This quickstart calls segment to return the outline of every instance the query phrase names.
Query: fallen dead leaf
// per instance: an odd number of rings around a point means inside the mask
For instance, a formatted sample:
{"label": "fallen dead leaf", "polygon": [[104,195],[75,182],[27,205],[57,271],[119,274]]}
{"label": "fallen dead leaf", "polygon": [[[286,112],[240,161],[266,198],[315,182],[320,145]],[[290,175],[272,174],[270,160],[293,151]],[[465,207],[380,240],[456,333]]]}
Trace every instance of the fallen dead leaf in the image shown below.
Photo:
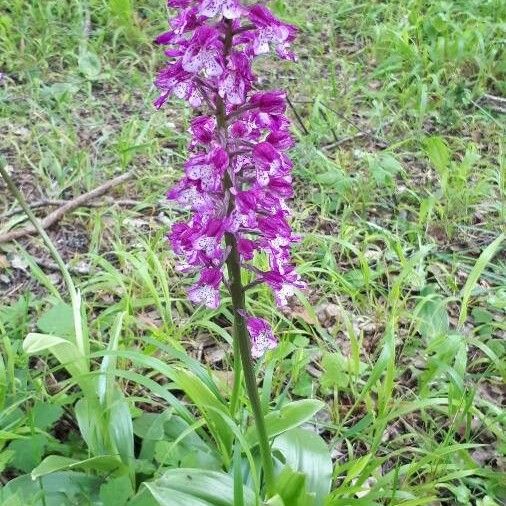
{"label": "fallen dead leaf", "polygon": [[219,391],[225,395],[228,395],[231,391],[233,386],[234,380],[234,372],[227,370],[216,370],[212,371],[213,377],[218,381],[216,381]]}
{"label": "fallen dead leaf", "polygon": [[316,321],[313,315],[309,314],[309,312],[304,308],[296,308],[291,314],[292,317],[301,319],[305,322],[310,325],[316,325]]}
{"label": "fallen dead leaf", "polygon": [[9,256],[10,263],[12,268],[26,272],[28,266],[28,262],[22,257],[21,256],[16,254],[13,254]]}
{"label": "fallen dead leaf", "polygon": [[141,313],[137,315],[137,320],[146,328],[160,328],[163,323],[161,317],[157,311],[151,311],[146,313]]}
{"label": "fallen dead leaf", "polygon": [[6,256],[4,255],[0,255],[0,270],[3,270],[9,268],[11,265]]}

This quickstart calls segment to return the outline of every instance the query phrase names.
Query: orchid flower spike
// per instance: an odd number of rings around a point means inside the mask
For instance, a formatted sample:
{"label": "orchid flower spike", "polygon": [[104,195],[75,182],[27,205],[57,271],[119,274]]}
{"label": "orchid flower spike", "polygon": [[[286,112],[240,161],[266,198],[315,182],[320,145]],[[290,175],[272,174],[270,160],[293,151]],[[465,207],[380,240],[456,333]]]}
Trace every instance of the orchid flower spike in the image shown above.
{"label": "orchid flower spike", "polygon": [[[255,59],[271,51],[283,59],[294,60],[296,56],[288,49],[296,34],[295,28],[275,17],[263,2],[252,5],[238,0],[168,0],[168,6],[177,12],[170,22],[170,29],[155,40],[166,47],[167,64],[157,75],[155,83],[162,93],[154,104],[159,108],[171,97],[183,98],[198,114],[191,122],[189,152],[182,179],[168,192],[168,198],[191,213],[188,221],[176,223],[168,235],[173,249],[182,259],[179,270],[199,275],[189,291],[189,300],[216,309],[220,303],[220,286],[226,279],[223,270],[230,250],[224,245],[227,234],[233,235],[239,254],[241,265],[256,273],[258,282],[264,282],[273,290],[276,303],[281,306],[288,304],[288,298],[304,285],[291,262],[291,245],[299,239],[293,233],[289,223],[290,211],[286,201],[293,197],[292,178],[292,163],[286,152],[294,145],[286,115],[286,96],[283,90],[259,91],[252,66]],[[245,319],[252,343],[253,356],[258,357],[277,342],[267,321],[245,314]],[[251,266],[254,256],[260,253],[267,255],[269,268],[264,273]]]}

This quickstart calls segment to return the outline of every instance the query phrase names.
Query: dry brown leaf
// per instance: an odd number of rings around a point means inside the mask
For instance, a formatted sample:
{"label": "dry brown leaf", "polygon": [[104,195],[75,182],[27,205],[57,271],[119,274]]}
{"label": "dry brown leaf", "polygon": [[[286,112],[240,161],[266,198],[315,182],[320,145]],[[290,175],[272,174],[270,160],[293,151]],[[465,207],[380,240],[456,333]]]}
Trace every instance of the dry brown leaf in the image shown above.
{"label": "dry brown leaf", "polygon": [[11,265],[6,256],[4,255],[0,255],[0,270],[4,270],[10,267]]}
{"label": "dry brown leaf", "polygon": [[301,319],[305,322],[310,325],[316,325],[316,321],[314,317],[304,308],[296,308],[291,312],[291,316],[297,318],[297,317]]}

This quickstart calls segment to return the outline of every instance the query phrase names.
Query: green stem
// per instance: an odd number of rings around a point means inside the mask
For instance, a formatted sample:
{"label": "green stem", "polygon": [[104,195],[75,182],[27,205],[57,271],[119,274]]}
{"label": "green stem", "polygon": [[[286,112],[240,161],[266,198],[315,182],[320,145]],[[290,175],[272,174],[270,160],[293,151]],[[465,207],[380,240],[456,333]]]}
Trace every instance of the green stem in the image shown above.
{"label": "green stem", "polygon": [[[225,240],[229,252],[226,262],[229,278],[229,291],[231,296],[234,315],[234,329],[233,333],[234,347],[234,386],[231,398],[231,412],[235,412],[238,400],[241,376],[241,363],[244,375],[246,388],[255,421],[255,427],[257,432],[265,482],[267,499],[275,495],[274,470],[272,456],[256,381],[250,340],[245,320],[241,312],[245,310],[245,292],[241,278],[240,256],[235,235],[231,233],[225,233]],[[227,131],[226,108],[222,98],[217,94],[216,101],[216,112],[217,125],[225,147],[227,142]],[[232,46],[233,30],[231,21],[227,19],[225,22],[227,27],[224,44],[224,53],[226,59],[229,54]],[[233,184],[230,174],[226,173],[224,177],[224,188],[228,193],[229,205],[228,212],[232,211],[234,207],[234,197],[229,191]],[[240,355],[240,363],[237,356]]]}
{"label": "green stem", "polygon": [[242,371],[241,362],[239,358],[240,354],[239,342],[234,335],[233,342],[233,362],[234,374],[232,391],[230,399],[230,414],[234,419],[238,409],[240,388],[241,387]]}
{"label": "green stem", "polygon": [[40,236],[57,264],[61,272],[68,289],[73,310],[75,329],[76,344],[85,358],[89,352],[85,346],[85,342],[83,334],[80,297],[76,289],[71,276],[63,260],[54,244],[28,205],[22,194],[16,186],[6,169],[6,162],[4,158],[0,156],[0,174],[4,180],[9,191],[17,201]]}
{"label": "green stem", "polygon": [[[230,403],[230,412],[234,418],[237,411],[241,384],[242,370],[240,356],[240,348],[238,340],[234,334],[233,343],[234,369],[234,379]],[[226,108],[224,103],[219,94],[216,98],[216,108],[215,112],[218,128],[223,138],[225,145],[228,136],[227,131]],[[232,46],[233,30],[230,20],[226,19],[225,22],[227,28],[226,31],[224,45],[224,53],[226,59],[230,52]],[[232,182],[228,173],[224,179],[224,186],[227,191],[232,187]],[[228,212],[231,212],[233,208],[233,196],[229,193],[230,199]]]}
{"label": "green stem", "polygon": [[240,311],[245,309],[245,293],[242,285],[240,261],[236,238],[233,234],[227,233],[225,237],[227,247],[231,249],[226,262],[229,276],[229,290],[231,295],[234,312],[234,340],[238,346],[245,380],[246,388],[251,405],[255,422],[255,426],[258,436],[260,452],[263,466],[267,497],[272,497],[275,493],[274,470],[270,446],[256,381],[249,335],[245,320]]}

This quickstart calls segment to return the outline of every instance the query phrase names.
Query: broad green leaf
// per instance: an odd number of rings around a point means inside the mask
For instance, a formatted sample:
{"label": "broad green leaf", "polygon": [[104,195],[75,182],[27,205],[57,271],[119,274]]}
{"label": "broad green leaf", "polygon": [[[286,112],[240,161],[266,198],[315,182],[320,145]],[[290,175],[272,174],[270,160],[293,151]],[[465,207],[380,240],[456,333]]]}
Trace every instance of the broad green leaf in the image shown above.
{"label": "broad green leaf", "polygon": [[52,427],[52,426],[61,416],[63,412],[63,407],[47,402],[36,401],[31,411],[32,420],[35,427],[42,430],[46,430]]}
{"label": "broad green leaf", "polygon": [[42,333],[47,334],[61,336],[68,338],[74,338],[75,334],[74,326],[73,311],[71,306],[63,302],[59,302],[44,313],[37,321],[37,327]]}
{"label": "broad green leaf", "polygon": [[1,452],[0,453],[0,473],[2,473],[10,462],[14,456],[15,452],[12,450],[5,450]]}
{"label": "broad green leaf", "polygon": [[116,449],[125,465],[129,466],[133,466],[134,458],[134,443],[132,419],[128,403],[120,389],[116,387],[115,397],[107,412],[108,418],[107,422],[111,439],[114,443]]}
{"label": "broad green leaf", "polygon": [[58,82],[48,86],[46,86],[41,89],[41,95],[44,97],[48,97],[53,98],[57,100],[61,100],[65,97],[70,97],[74,95],[79,92],[79,88],[76,84],[69,82]]}
{"label": "broad green leaf", "polygon": [[10,443],[9,447],[14,453],[12,460],[12,465],[16,468],[26,473],[31,471],[41,460],[48,442],[48,438],[42,434],[36,434],[24,439],[18,439]]}
{"label": "broad green leaf", "polygon": [[[220,472],[192,469],[173,469],[165,472],[159,479],[152,482],[146,482],[145,485],[149,490],[160,506],[234,506],[234,484],[233,479],[230,475]],[[256,497],[252,490],[244,486],[244,506],[256,506]]]}
{"label": "broad green leaf", "polygon": [[172,410],[169,409],[161,413],[149,413],[145,412],[133,420],[133,429],[136,436],[142,439],[142,444],[139,456],[142,459],[153,460],[156,447],[156,442],[163,440],[165,436],[165,422],[172,419]]}
{"label": "broad green leaf", "polygon": [[126,505],[129,499],[134,493],[131,481],[127,475],[124,475],[117,478],[113,478],[101,486],[99,494],[104,506],[122,506]]}
{"label": "broad green leaf", "polygon": [[0,491],[0,504],[7,504],[9,498],[17,496],[23,500],[23,506],[74,506],[77,504],[96,504],[99,500],[98,493],[102,480],[96,477],[70,471],[65,472],[59,472],[45,476],[37,480],[33,480],[30,475],[22,475],[8,482]]}
{"label": "broad green leaf", "polygon": [[88,50],[84,50],[79,57],[78,62],[79,71],[89,80],[93,80],[98,78],[101,72],[101,63],[98,55]]}
{"label": "broad green leaf", "polygon": [[127,506],[159,506],[158,502],[149,491],[146,486],[142,486],[136,495],[128,501]]}
{"label": "broad green leaf", "polygon": [[295,471],[303,473],[306,478],[306,487],[308,492],[315,494],[315,506],[323,505],[324,498],[326,497],[330,490],[332,479],[332,462],[330,454],[326,444],[322,438],[317,434],[311,431],[299,428],[295,428],[282,434],[275,439],[272,447],[274,451],[280,452],[283,456],[285,464]]}
{"label": "broad green leaf", "polygon": [[34,354],[44,352],[55,346],[71,344],[68,340],[55,336],[47,334],[35,333],[29,333],[25,339],[23,343],[23,347],[24,351],[28,354]]}
{"label": "broad green leaf", "polygon": [[227,425],[223,423],[223,420],[219,413],[228,416],[228,407],[203,383],[201,379],[194,374],[182,368],[174,369],[172,379],[177,385],[196,405],[207,420],[209,429],[212,433],[217,443],[222,445],[222,450],[228,453],[231,451],[233,434]]}
{"label": "broad green leaf", "polygon": [[163,439],[164,433],[164,423],[172,418],[172,411],[169,409],[159,413],[144,412],[133,420],[133,424],[134,432],[136,436],[143,439],[158,440]]}
{"label": "broad green leaf", "polygon": [[263,506],[286,506],[281,497],[280,497],[278,493],[277,495],[271,498],[266,502],[263,503]]}
{"label": "broad green leaf", "polygon": [[335,188],[338,194],[341,194],[345,191],[350,187],[352,183],[352,179],[344,173],[341,169],[337,167],[333,167],[326,172],[319,174],[315,176],[317,182],[324,186]]}
{"label": "broad green leaf", "polygon": [[322,360],[323,373],[320,379],[321,387],[329,389],[336,388],[343,389],[347,387],[349,382],[349,375],[348,375],[346,359],[341,354],[336,352],[337,353],[325,353]]}
{"label": "broad green leaf", "polygon": [[429,340],[447,334],[450,329],[450,325],[449,316],[447,310],[447,302],[441,296],[437,294],[431,286],[426,286],[420,294],[424,297],[417,307],[419,322],[419,330],[422,335]]}
{"label": "broad green leaf", "polygon": [[98,394],[101,404],[106,408],[110,405],[114,396],[115,381],[114,374],[117,362],[117,356],[115,352],[118,350],[120,334],[125,313],[121,312],[116,318],[112,327],[110,334],[110,338],[107,349],[108,353],[103,357],[100,369],[101,374],[98,380]]}
{"label": "broad green leaf", "polygon": [[463,325],[467,317],[467,310],[470,297],[475,286],[481,275],[494,256],[499,250],[500,247],[506,236],[503,232],[491,243],[484,249],[473,267],[461,292],[462,300],[458,323],[459,327]]}
{"label": "broad green leaf", "polygon": [[[314,399],[306,399],[292,402],[285,405],[280,410],[269,413],[265,418],[266,426],[269,438],[271,438],[291,429],[295,428],[308,421],[319,411],[325,406],[324,402]],[[254,425],[249,427],[246,433],[246,440],[251,447],[258,444],[257,434]]]}
{"label": "broad green leaf", "polygon": [[180,467],[213,470],[217,471],[222,468],[222,464],[216,455],[208,451],[203,451],[198,448],[193,448],[189,445],[185,445],[181,443],[176,444],[172,442],[162,440],[155,443],[154,448],[154,458],[156,462],[163,466],[170,467]]}
{"label": "broad green leaf", "polygon": [[390,153],[381,153],[375,156],[368,155],[367,157],[369,170],[378,186],[391,186],[395,176],[403,171],[403,168],[400,162]]}
{"label": "broad green leaf", "polygon": [[233,476],[234,488],[234,506],[244,506],[244,484],[243,471],[242,458],[240,444],[237,440],[235,443],[233,457],[233,463],[231,472]]}
{"label": "broad green leaf", "polygon": [[[191,425],[187,422],[178,416],[159,418],[163,423],[162,427],[163,431],[162,435],[157,434],[157,429],[154,423],[152,426],[153,430],[147,430],[147,435],[143,440],[140,458],[151,459],[155,458],[158,462],[167,464],[172,461],[174,465],[169,467],[178,467],[197,468],[213,470],[219,470],[222,464],[218,454],[215,449],[206,443],[196,432],[196,424]],[[159,436],[158,438],[148,439],[149,434]]]}
{"label": "broad green leaf", "polygon": [[506,310],[506,288],[499,288],[494,293],[489,295],[487,299],[487,303],[494,307],[498,309]]}
{"label": "broad green leaf", "polygon": [[119,469],[122,465],[118,458],[113,456],[98,456],[83,460],[78,460],[61,456],[53,455],[47,457],[36,467],[32,470],[31,475],[34,480],[46,475],[60,471],[75,470],[99,471],[109,474]]}
{"label": "broad green leaf", "polygon": [[29,333],[26,337],[23,343],[23,349],[28,354],[37,354],[48,351],[52,353],[62,366],[64,366],[74,379],[78,383],[88,371],[88,366],[86,360],[79,351],[75,344],[63,338],[46,334],[34,333]]}
{"label": "broad green leaf", "polygon": [[499,506],[499,504],[493,500],[490,496],[486,495],[483,499],[479,500],[476,502],[476,506]]}
{"label": "broad green leaf", "polygon": [[428,138],[425,142],[425,150],[431,162],[436,169],[440,175],[444,175],[448,170],[451,158],[449,149],[445,141],[441,137],[437,136],[433,136]]}
{"label": "broad green leaf", "polygon": [[285,505],[296,506],[315,506],[315,495],[308,493],[307,488],[306,477],[303,473],[292,470],[289,466],[286,466],[276,478],[276,491]]}
{"label": "broad green leaf", "polygon": [[101,410],[98,400],[92,397],[88,398],[84,397],[76,403],[74,410],[79,429],[82,437],[86,443],[93,456],[108,454],[111,449],[108,439],[109,435],[107,429],[104,425],[104,414]]}
{"label": "broad green leaf", "polygon": [[179,447],[171,442],[163,440],[160,440],[155,443],[154,448],[154,453],[153,457],[155,461],[161,465],[168,467],[178,467],[178,464],[183,455],[182,454]]}
{"label": "broad green leaf", "polygon": [[[6,499],[1,502],[2,506],[26,506],[26,505],[25,501],[20,498],[18,494],[10,496]],[[2,495],[0,491],[0,499],[2,499]]]}
{"label": "broad green leaf", "polygon": [[7,374],[7,370],[4,359],[0,352],[0,413],[4,409],[7,396],[9,382]]}

